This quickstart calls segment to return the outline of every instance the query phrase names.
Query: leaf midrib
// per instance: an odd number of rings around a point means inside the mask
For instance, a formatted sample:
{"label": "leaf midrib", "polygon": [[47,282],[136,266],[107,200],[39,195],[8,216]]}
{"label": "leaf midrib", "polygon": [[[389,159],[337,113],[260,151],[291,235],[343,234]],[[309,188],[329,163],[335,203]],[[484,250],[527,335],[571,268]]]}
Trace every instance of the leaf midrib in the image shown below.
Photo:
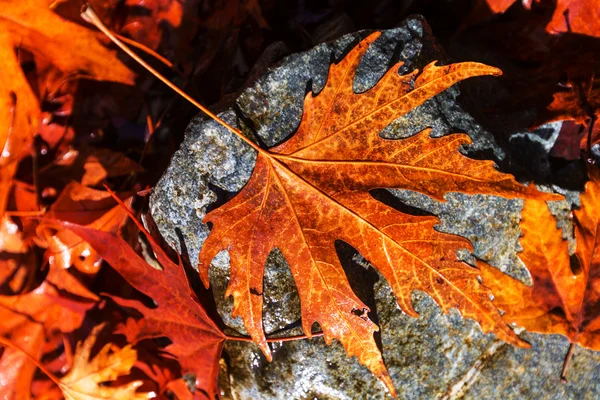
{"label": "leaf midrib", "polygon": [[[376,231],[381,233],[382,236],[397,244],[400,249],[414,259],[431,271],[432,271],[446,282],[467,300],[475,308],[480,311],[480,314],[485,316],[488,320],[493,320],[485,310],[484,310],[451,281],[423,260],[406,249],[394,239],[368,221],[364,219],[354,211],[344,206],[336,200],[332,198],[315,186],[290,169],[283,163],[279,162],[278,165],[279,165],[310,188],[316,191],[321,196],[323,196],[335,205],[352,214],[356,218]],[[278,180],[292,209],[295,210],[283,185],[277,175],[277,180]],[[298,220],[295,211],[294,212],[295,217],[301,232],[302,232],[302,226]],[[391,269],[397,282],[398,280],[394,268]]]}

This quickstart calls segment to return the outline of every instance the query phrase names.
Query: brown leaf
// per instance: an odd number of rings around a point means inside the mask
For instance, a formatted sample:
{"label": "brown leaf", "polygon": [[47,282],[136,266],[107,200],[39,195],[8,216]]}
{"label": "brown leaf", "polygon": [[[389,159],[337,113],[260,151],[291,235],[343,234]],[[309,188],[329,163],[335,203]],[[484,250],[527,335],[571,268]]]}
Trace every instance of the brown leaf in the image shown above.
{"label": "brown leaf", "polygon": [[244,1],[238,0],[217,0],[210,11],[210,15],[206,18],[202,20],[202,27],[211,30],[219,31],[231,26],[236,27],[241,25],[246,19],[250,17],[255,20],[259,27],[265,29],[269,29],[269,23],[263,18],[260,0],[248,0]]}
{"label": "brown leaf", "polygon": [[556,221],[544,201],[526,200],[522,214],[521,229],[523,233],[521,243],[523,250],[520,257],[530,271],[534,286],[528,286],[488,265],[481,264],[483,283],[492,289],[495,298],[494,304],[505,313],[503,317],[507,322],[519,325],[530,331],[548,334],[560,334],[566,336],[572,343],[595,350],[600,350],[600,318],[597,307],[600,296],[600,253],[598,249],[598,229],[600,221],[600,173],[596,167],[590,167],[590,180],[586,185],[585,193],[581,195],[581,208],[574,213],[575,237],[577,241],[575,257],[578,262],[571,264],[567,242],[563,240],[561,229],[557,228]]}
{"label": "brown leaf", "polygon": [[18,225],[8,216],[5,215],[0,218],[0,252],[19,253],[27,253],[28,247],[19,231]]}
{"label": "brown leaf", "polygon": [[88,186],[94,186],[103,182],[106,178],[126,175],[135,172],[140,172],[144,170],[135,162],[125,156],[124,154],[106,149],[93,149],[89,148],[85,149],[90,154],[86,156],[83,168],[85,172],[81,180],[82,184]]}
{"label": "brown leaf", "polygon": [[167,336],[172,342],[165,350],[177,356],[184,373],[191,372],[195,374],[197,388],[207,393],[210,398],[214,398],[217,393],[217,380],[219,368],[219,360],[225,336],[207,314],[189,285],[182,266],[174,264],[138,221],[138,225],[148,238],[157,257],[164,270],[160,271],[147,264],[123,239],[113,233],[98,230],[68,222],[56,222],[69,229],[88,243],[116,270],[134,287],[154,300],[158,307],[150,309],[137,301],[121,299],[114,299],[121,305],[138,309],[144,316],[140,321],[129,320],[121,329],[131,344],[143,339]]}
{"label": "brown leaf", "polygon": [[133,11],[131,12],[121,30],[122,33],[130,35],[135,40],[146,45],[151,48],[156,49],[160,43],[163,36],[163,24],[167,23],[175,28],[179,27],[182,20],[184,8],[182,0],[126,0],[124,5],[134,10],[142,7],[149,11],[143,14]]}
{"label": "brown leaf", "polygon": [[121,349],[110,343],[106,343],[94,358],[90,359],[91,351],[96,342],[98,334],[104,325],[99,325],[94,328],[86,340],[82,343],[78,343],[72,368],[60,381],[59,387],[67,400],[118,399],[126,400],[133,399],[146,399],[151,398],[150,393],[139,393],[135,390],[144,383],[140,381],[134,381],[124,385],[116,386],[109,386],[105,383],[114,381],[119,377],[130,373],[130,371],[137,359],[137,352],[129,344]]}
{"label": "brown leaf", "polygon": [[168,383],[167,388],[170,392],[176,396],[177,400],[193,400],[194,397],[187,386],[186,382],[182,378],[175,380]]}
{"label": "brown leaf", "polygon": [[429,137],[430,129],[404,140],[386,140],[378,135],[388,124],[457,82],[473,76],[501,74],[498,69],[477,63],[463,63],[440,67],[431,62],[420,74],[397,75],[399,65],[392,67],[373,89],[357,95],[352,90],[355,70],[368,47],[380,34],[374,33],[360,43],[340,62],[331,66],[326,87],[317,95],[310,93],[305,98],[303,118],[295,135],[281,145],[258,154],[254,171],[248,183],[235,198],[206,216],[205,221],[214,225],[201,251],[199,268],[202,280],[207,287],[210,262],[219,251],[228,250],[231,262],[231,279],[226,294],[234,298],[233,316],[241,316],[249,333],[270,360],[271,356],[265,337],[262,324],[263,269],[268,255],[276,247],[282,251],[290,266],[300,296],[303,330],[310,338],[312,323],[319,322],[328,344],[334,338],[340,340],[350,356],[354,355],[395,393],[372,334],[379,328],[366,316],[369,308],[353,294],[336,253],[335,240],[342,240],[355,248],[378,269],[391,285],[401,308],[411,316],[418,316],[411,304],[411,292],[420,290],[430,295],[445,312],[456,307],[463,315],[479,322],[484,332],[493,331],[502,339],[520,346],[524,345],[504,322],[489,299],[489,291],[477,282],[478,270],[457,260],[456,250],[472,246],[466,239],[434,230],[438,218],[406,215],[374,199],[368,191],[377,188],[394,188],[418,191],[441,201],[446,192],[484,193],[508,197],[537,197],[535,189],[518,184],[511,176],[496,171],[491,161],[475,161],[458,153],[459,146],[471,142],[467,136],[458,134],[435,139]]}
{"label": "brown leaf", "polygon": [[[58,330],[62,332],[70,332],[76,329],[81,325],[86,311],[93,307],[97,299],[84,299],[67,296],[59,290],[54,282],[47,280],[42,283],[39,287],[29,293],[11,296],[0,296],[0,309],[3,312],[27,316],[27,319],[40,323],[48,330]],[[8,332],[13,328],[14,324],[10,318],[3,318],[2,328],[1,332]]]}
{"label": "brown leaf", "polygon": [[551,21],[547,24],[546,29],[549,33],[555,33],[566,32],[577,33],[590,36],[600,37],[600,2],[597,0],[557,0],[556,7]]}

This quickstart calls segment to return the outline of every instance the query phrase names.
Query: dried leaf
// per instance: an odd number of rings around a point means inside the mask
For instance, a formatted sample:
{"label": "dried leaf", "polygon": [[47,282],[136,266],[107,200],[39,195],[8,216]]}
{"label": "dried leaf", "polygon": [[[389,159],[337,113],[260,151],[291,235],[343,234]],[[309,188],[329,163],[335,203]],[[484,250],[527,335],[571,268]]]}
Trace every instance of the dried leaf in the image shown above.
{"label": "dried leaf", "polygon": [[28,249],[27,245],[20,234],[18,225],[8,216],[5,215],[0,218],[0,252],[19,253],[26,253]]}
{"label": "dried leaf", "polygon": [[199,269],[203,282],[209,286],[208,272],[211,261],[218,252],[228,249],[231,262],[231,279],[226,294],[234,298],[233,316],[241,316],[249,333],[270,360],[271,356],[265,337],[262,324],[263,269],[268,255],[276,247],[281,250],[289,264],[300,296],[303,330],[310,338],[312,323],[319,322],[328,344],[334,338],[340,340],[350,356],[356,355],[394,394],[394,389],[372,334],[379,328],[366,316],[369,308],[353,294],[335,250],[335,240],[342,240],[356,249],[378,269],[391,285],[401,308],[411,316],[418,316],[411,304],[411,292],[420,290],[430,295],[445,313],[456,307],[463,315],[479,322],[484,332],[493,331],[502,339],[520,346],[524,345],[504,322],[489,299],[489,291],[477,282],[478,270],[457,260],[456,250],[472,247],[466,239],[434,230],[438,218],[406,215],[374,199],[368,191],[377,188],[394,188],[418,191],[441,201],[446,192],[484,193],[508,197],[537,197],[535,189],[520,185],[510,176],[496,171],[492,162],[472,160],[460,154],[457,148],[471,141],[467,136],[458,134],[436,139],[429,137],[430,129],[404,140],[386,140],[378,135],[388,124],[457,82],[473,76],[501,74],[498,69],[477,63],[462,63],[439,67],[432,62],[419,74],[397,75],[399,64],[391,68],[371,90],[357,95],[352,90],[355,70],[368,47],[380,34],[374,33],[360,43],[340,62],[331,66],[327,83],[318,95],[306,95],[302,120],[296,134],[281,145],[258,154],[254,171],[248,183],[234,199],[207,214],[205,221],[214,225],[201,251]]}
{"label": "dried leaf", "polygon": [[60,388],[67,400],[118,399],[126,400],[133,399],[147,399],[153,397],[148,393],[136,393],[137,388],[142,385],[143,381],[134,381],[125,385],[115,386],[109,386],[105,383],[114,381],[119,377],[130,373],[130,371],[137,359],[137,352],[129,345],[121,349],[117,348],[114,344],[107,343],[94,358],[90,360],[90,353],[97,340],[97,336],[104,325],[96,326],[84,342],[77,345],[73,366],[65,376],[60,379]]}
{"label": "dried leaf", "polygon": [[248,0],[244,1],[238,0],[218,0],[213,6],[208,17],[202,21],[202,26],[209,30],[221,31],[225,27],[236,27],[241,25],[247,18],[252,17],[256,22],[260,28],[268,29],[269,25],[262,15],[262,9],[259,0]]}
{"label": "dried leaf", "polygon": [[[126,0],[124,4],[132,10],[121,30],[122,33],[130,35],[135,40],[145,44],[151,48],[156,49],[160,43],[163,36],[163,28],[162,26],[165,22],[175,28],[180,26],[183,16],[184,8],[182,0]],[[148,11],[143,14],[134,11],[142,7]]]}
{"label": "dried leaf", "polygon": [[[29,293],[11,296],[0,296],[0,310],[7,313],[9,312],[23,316],[27,316],[28,319],[42,324],[48,330],[58,330],[62,332],[70,332],[78,328],[82,323],[85,313],[95,305],[94,299],[77,298],[73,296],[67,296],[57,289],[57,285],[47,279],[37,288]],[[10,318],[3,318],[2,332],[8,332],[13,326]]]}
{"label": "dried leaf", "polygon": [[[543,116],[541,123],[538,124],[556,121],[574,121],[582,129],[576,129],[581,134],[575,134],[567,135],[566,142],[561,145],[568,147],[574,147],[577,143],[582,150],[586,150],[588,146],[588,133],[589,129],[594,129],[591,133],[591,144],[592,146],[600,141],[600,124],[596,124],[591,128],[591,118],[600,119],[600,78],[594,80],[594,75],[583,79],[574,79],[569,82],[568,89],[555,93],[552,103],[547,107],[547,111]],[[573,132],[573,128],[560,133],[564,136],[565,134]],[[573,146],[569,145],[573,142]]]}
{"label": "dried leaf", "polygon": [[106,149],[85,149],[90,153],[86,156],[83,168],[85,172],[81,180],[82,184],[88,186],[94,186],[103,182],[106,178],[126,175],[135,172],[140,172],[144,170],[135,162],[125,156],[124,154]]}
{"label": "dried leaf", "polygon": [[195,374],[197,388],[207,393],[212,400],[217,394],[217,380],[219,369],[219,360],[225,336],[207,314],[189,285],[182,265],[175,265],[138,221],[138,225],[148,238],[158,260],[164,269],[160,271],[147,264],[123,239],[113,233],[95,230],[89,227],[78,225],[68,222],[56,222],[71,230],[88,243],[116,270],[134,287],[154,300],[157,308],[148,308],[136,300],[114,299],[121,305],[138,309],[145,317],[138,321],[129,320],[121,329],[131,344],[143,339],[167,336],[173,343],[166,347],[167,351],[177,356],[184,373],[191,372]]}
{"label": "dried leaf", "polygon": [[599,241],[598,230],[600,222],[600,173],[596,167],[590,167],[590,181],[586,185],[585,193],[581,194],[581,208],[574,213],[575,237],[577,241],[575,256],[577,263],[571,264],[567,243],[562,237],[562,232],[556,225],[556,221],[543,201],[527,200],[523,208],[521,226],[523,234],[521,241],[523,249],[520,257],[530,271],[534,286],[528,286],[488,265],[481,264],[483,282],[492,289],[495,298],[494,304],[505,313],[503,317],[507,322],[519,325],[530,331],[548,334],[560,334],[566,336],[572,343],[595,350],[600,350],[600,317],[597,306],[600,295],[600,253],[597,249]]}
{"label": "dried leaf", "polygon": [[[34,375],[37,368],[21,351],[11,348],[4,348],[4,352],[0,352],[0,398],[7,400],[23,400],[31,398],[31,386]],[[10,330],[10,335],[14,343],[29,354],[39,359],[42,355],[42,347],[44,340],[44,329],[41,324],[28,320],[26,316],[12,314],[7,315],[6,310],[0,307],[0,316],[4,323],[9,322],[7,318],[11,319],[12,328]],[[15,320],[20,321],[15,325]],[[4,336],[7,333],[1,332]]]}
{"label": "dried leaf", "polygon": [[101,266],[101,258],[91,246],[69,230],[65,230],[52,222],[56,219],[87,225],[91,228],[116,233],[127,220],[127,214],[114,200],[108,192],[88,188],[76,182],[73,182],[67,186],[42,220],[37,229],[38,236],[47,243],[48,248],[45,255],[51,266],[61,269],[67,269],[72,265],[80,271],[87,274],[95,274]]}
{"label": "dried leaf", "polygon": [[10,39],[9,32],[3,29],[0,22],[0,55],[3,64],[0,76],[0,147],[1,151],[0,156],[0,217],[4,213],[7,204],[9,191],[18,163],[33,138],[34,131],[38,124],[38,116],[40,112],[38,101],[30,87],[22,71],[17,58],[14,53],[14,46]]}
{"label": "dried leaf", "polygon": [[14,48],[23,48],[31,52],[35,55],[50,59],[58,69],[69,75],[84,75],[91,79],[112,81],[127,84],[133,84],[134,75],[117,57],[115,52],[108,49],[98,41],[96,32],[73,22],[64,19],[50,9],[48,0],[1,0],[0,25],[1,31],[6,33],[9,44],[0,48],[3,53],[3,58],[15,59]]}

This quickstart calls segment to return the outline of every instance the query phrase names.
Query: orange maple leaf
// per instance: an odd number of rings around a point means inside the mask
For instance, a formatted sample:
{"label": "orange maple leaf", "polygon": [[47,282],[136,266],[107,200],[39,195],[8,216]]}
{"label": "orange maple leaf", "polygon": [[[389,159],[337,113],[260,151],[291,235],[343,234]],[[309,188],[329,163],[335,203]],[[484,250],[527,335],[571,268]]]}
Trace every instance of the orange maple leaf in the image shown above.
{"label": "orange maple leaf", "polygon": [[366,316],[369,309],[352,291],[335,250],[335,240],[342,240],[355,248],[377,268],[391,285],[401,308],[411,316],[418,316],[411,304],[411,291],[420,290],[429,294],[445,312],[456,307],[464,316],[477,320],[485,332],[492,331],[511,344],[524,345],[503,321],[489,298],[489,291],[477,281],[479,270],[457,260],[456,250],[472,246],[466,239],[434,230],[438,218],[406,215],[374,199],[368,190],[379,188],[411,189],[442,201],[446,192],[484,193],[510,197],[534,197],[542,195],[534,189],[520,185],[511,176],[495,171],[492,161],[476,161],[459,154],[458,147],[471,141],[466,135],[457,134],[435,139],[429,137],[430,128],[404,140],[386,140],[378,134],[390,123],[455,83],[472,76],[499,75],[502,71],[486,65],[467,62],[440,67],[431,62],[421,73],[398,75],[399,64],[389,70],[373,88],[362,94],[352,92],[354,74],[363,54],[380,33],[374,33],[361,42],[340,62],[331,66],[326,86],[318,95],[308,94],[305,100],[303,117],[296,134],[284,143],[267,151],[260,148],[252,178],[235,198],[207,215],[203,221],[213,223],[212,231],[201,249],[199,271],[205,286],[209,285],[208,272],[211,260],[219,251],[228,250],[231,262],[231,279],[226,295],[234,298],[233,316],[241,316],[249,333],[270,360],[271,356],[262,326],[263,272],[267,256],[276,247],[281,250],[289,264],[300,295],[303,330],[309,338],[313,322],[319,322],[328,344],[334,337],[343,344],[350,356],[354,355],[395,393],[372,333],[379,328]]}
{"label": "orange maple leaf", "polygon": [[534,200],[526,200],[522,213],[521,229],[523,233],[521,244],[524,250],[519,256],[531,273],[533,285],[528,286],[517,280],[484,263],[481,264],[483,282],[494,292],[494,304],[505,313],[503,317],[507,322],[516,324],[532,332],[564,335],[574,344],[595,350],[600,350],[600,318],[597,307],[600,296],[600,253],[598,249],[598,228],[600,223],[600,171],[595,167],[590,167],[590,180],[586,185],[585,191],[580,198],[582,207],[574,212],[575,237],[578,243],[575,254],[578,264],[576,268],[571,267],[567,242],[562,237],[562,233],[544,201]]}

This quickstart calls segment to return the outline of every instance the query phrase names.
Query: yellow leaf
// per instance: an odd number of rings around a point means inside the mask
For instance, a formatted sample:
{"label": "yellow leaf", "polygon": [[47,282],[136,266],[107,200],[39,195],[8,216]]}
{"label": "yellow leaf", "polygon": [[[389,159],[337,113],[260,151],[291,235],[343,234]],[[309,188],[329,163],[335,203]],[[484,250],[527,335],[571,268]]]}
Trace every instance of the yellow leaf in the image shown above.
{"label": "yellow leaf", "polygon": [[59,386],[67,400],[117,399],[147,399],[152,397],[150,393],[137,393],[136,389],[144,382],[140,381],[134,381],[121,386],[110,386],[106,384],[113,381],[120,376],[127,375],[130,371],[137,359],[137,352],[129,344],[120,350],[112,343],[106,344],[94,358],[90,361],[90,353],[96,342],[97,336],[104,325],[102,324],[94,328],[87,339],[82,343],[80,342],[77,346],[73,365],[68,374],[61,379]]}

